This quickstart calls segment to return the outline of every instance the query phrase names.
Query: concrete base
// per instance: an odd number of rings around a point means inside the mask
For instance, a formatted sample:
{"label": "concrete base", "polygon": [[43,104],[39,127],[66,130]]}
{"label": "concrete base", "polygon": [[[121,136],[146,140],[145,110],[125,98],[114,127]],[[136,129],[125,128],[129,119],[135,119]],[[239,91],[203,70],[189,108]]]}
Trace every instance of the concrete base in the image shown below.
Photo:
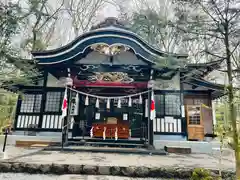
{"label": "concrete base", "polygon": [[[192,153],[199,153],[212,154],[213,149],[221,148],[220,147],[220,142],[214,140],[209,142],[192,141],[170,140],[154,140],[154,146],[156,150],[163,150],[165,146],[182,147],[186,147],[191,148]],[[52,134],[50,137],[50,134],[43,134],[35,136],[14,135],[9,135],[7,139],[7,145],[15,145],[17,140],[18,142],[19,140],[24,141],[42,141],[57,142],[61,143],[61,134],[57,133],[58,134]],[[0,144],[3,144],[4,140],[4,135],[0,135]]]}
{"label": "concrete base", "polygon": [[[57,142],[61,142],[61,136],[32,136],[16,135],[8,135],[7,140],[7,145],[16,145],[16,141],[42,141]],[[3,144],[4,140],[4,135],[0,135],[0,144]]]}
{"label": "concrete base", "polygon": [[165,146],[174,147],[191,148],[191,152],[193,153],[197,153],[212,154],[213,150],[213,149],[221,147],[220,146],[220,142],[214,141],[209,142],[191,141],[178,141],[160,140],[155,140],[154,143],[155,148],[158,149],[164,149]]}

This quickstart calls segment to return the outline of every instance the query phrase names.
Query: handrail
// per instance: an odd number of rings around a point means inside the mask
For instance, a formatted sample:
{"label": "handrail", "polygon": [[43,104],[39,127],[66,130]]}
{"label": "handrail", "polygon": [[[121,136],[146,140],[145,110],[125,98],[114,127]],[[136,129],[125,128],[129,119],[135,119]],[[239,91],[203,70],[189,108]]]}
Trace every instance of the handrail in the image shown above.
{"label": "handrail", "polygon": [[[63,137],[63,132],[64,128],[73,123],[74,121],[74,117],[73,120],[68,123],[64,126],[62,126],[62,150],[64,145],[63,144],[64,139],[63,141],[63,139],[64,135]],[[63,118],[62,120],[64,120]]]}
{"label": "handrail", "polygon": [[63,130],[63,129],[69,125],[70,125],[74,122],[74,118],[71,122],[70,120],[70,123],[68,123],[64,126],[62,126],[62,132]]}

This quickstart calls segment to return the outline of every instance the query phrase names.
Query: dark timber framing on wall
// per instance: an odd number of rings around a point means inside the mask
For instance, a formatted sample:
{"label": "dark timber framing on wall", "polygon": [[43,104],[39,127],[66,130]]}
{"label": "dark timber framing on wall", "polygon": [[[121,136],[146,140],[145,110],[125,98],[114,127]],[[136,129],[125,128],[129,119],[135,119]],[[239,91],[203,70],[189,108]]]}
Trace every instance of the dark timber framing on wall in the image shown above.
{"label": "dark timber framing on wall", "polygon": [[[64,90],[64,88],[58,87],[45,87],[43,90],[43,87],[37,86],[25,86],[24,89],[23,97],[19,97],[18,102],[16,113],[16,117],[14,125],[14,130],[33,131],[38,131],[36,132],[42,131],[57,132],[61,132],[62,126],[60,116],[61,118],[61,106]],[[24,99],[24,97],[28,97],[29,95],[35,97],[36,95],[40,95],[43,97],[39,103],[40,105],[40,111],[36,112],[32,111],[26,112],[21,112],[21,106],[24,101],[28,100],[29,99]],[[58,106],[58,110],[54,111],[48,111],[46,108],[47,101],[51,101],[51,99],[47,99],[47,93],[62,93],[60,94],[58,102],[59,102]],[[25,126],[28,124],[35,124],[34,128]],[[44,99],[43,96],[44,96],[46,97]],[[35,98],[32,100],[35,101]]]}
{"label": "dark timber framing on wall", "polygon": [[42,126],[43,117],[43,113],[45,108],[46,96],[46,89],[48,77],[48,73],[47,69],[44,69],[44,73],[43,86],[43,91],[41,105],[40,113],[41,113],[40,115],[38,127],[40,129]]}
{"label": "dark timber framing on wall", "polygon": [[[209,93],[208,91],[196,90],[182,90],[180,86],[180,90],[155,90],[156,110],[156,119],[153,126],[153,130],[154,134],[163,135],[179,135],[186,136],[187,138],[188,132],[187,134],[187,129],[186,114],[183,118],[182,115],[181,106],[184,105],[184,97],[189,96],[193,96],[193,94],[196,98],[198,97],[200,98],[204,96],[209,97]],[[176,101],[170,102],[174,104],[176,105],[171,107],[173,108],[179,108],[179,113],[171,113],[173,114],[166,113],[166,98],[164,97],[174,95],[179,96],[179,104],[175,104],[177,102],[174,102]],[[156,98],[156,96],[160,96],[163,98]],[[158,101],[163,101],[159,103]],[[163,107],[158,107],[161,106]],[[171,111],[174,112],[176,111]]]}

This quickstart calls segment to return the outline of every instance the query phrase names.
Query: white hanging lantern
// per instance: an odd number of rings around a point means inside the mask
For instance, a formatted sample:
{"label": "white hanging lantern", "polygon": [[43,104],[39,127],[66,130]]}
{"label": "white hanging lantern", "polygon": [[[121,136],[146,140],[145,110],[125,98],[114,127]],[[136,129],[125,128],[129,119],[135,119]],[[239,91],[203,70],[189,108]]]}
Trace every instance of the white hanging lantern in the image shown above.
{"label": "white hanging lantern", "polygon": [[119,97],[117,107],[120,108],[121,108],[121,99]]}
{"label": "white hanging lantern", "polygon": [[99,99],[97,97],[96,102],[96,108],[99,108]]}
{"label": "white hanging lantern", "polygon": [[142,104],[142,95],[140,93],[139,98],[139,104]]}
{"label": "white hanging lantern", "polygon": [[85,103],[86,106],[90,105],[89,104],[89,100],[88,96],[86,96]]}
{"label": "white hanging lantern", "polygon": [[107,102],[107,109],[110,109],[110,99],[108,97]]}
{"label": "white hanging lantern", "polygon": [[128,104],[129,107],[132,107],[132,101],[131,97],[129,97]]}

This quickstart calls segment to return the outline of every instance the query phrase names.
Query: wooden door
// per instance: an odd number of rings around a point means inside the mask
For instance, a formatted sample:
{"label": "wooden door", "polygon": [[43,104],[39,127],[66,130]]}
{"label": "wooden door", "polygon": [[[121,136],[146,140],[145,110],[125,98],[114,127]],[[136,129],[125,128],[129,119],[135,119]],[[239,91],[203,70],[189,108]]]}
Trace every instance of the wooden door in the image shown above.
{"label": "wooden door", "polygon": [[202,118],[201,107],[202,106],[187,106],[186,114],[187,116],[187,120],[188,138],[190,140],[204,140],[204,126]]}

